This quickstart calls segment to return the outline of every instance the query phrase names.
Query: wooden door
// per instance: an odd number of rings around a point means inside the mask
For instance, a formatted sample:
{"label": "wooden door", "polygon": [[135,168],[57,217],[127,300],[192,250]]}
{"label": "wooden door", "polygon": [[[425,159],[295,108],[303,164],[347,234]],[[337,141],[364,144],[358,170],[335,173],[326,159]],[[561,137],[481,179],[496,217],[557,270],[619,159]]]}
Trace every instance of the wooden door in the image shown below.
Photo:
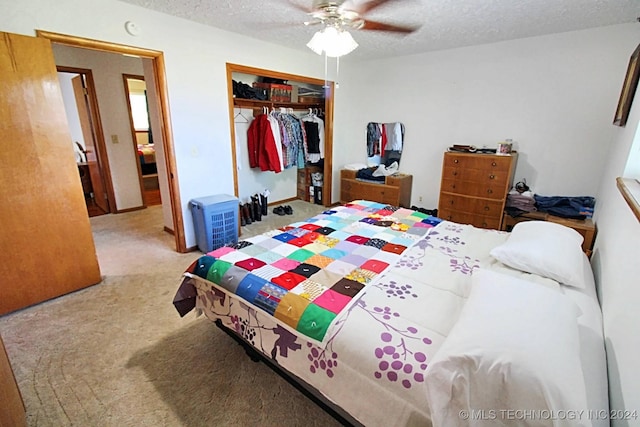
{"label": "wooden door", "polygon": [[100,282],[101,278],[93,239],[70,134],[68,127],[51,46],[48,40],[0,32],[0,127],[0,315]]}
{"label": "wooden door", "polygon": [[0,427],[27,427],[25,408],[20,391],[16,382],[14,374],[11,366],[1,336],[0,339],[0,403]]}
{"label": "wooden door", "polygon": [[95,117],[91,114],[90,107],[90,103],[88,97],[88,91],[84,75],[81,74],[71,79],[84,141],[86,160],[93,191],[94,201],[97,206],[105,213],[110,212],[108,202],[107,195],[102,177],[101,168],[97,154],[95,134],[95,129],[92,123],[91,117]]}

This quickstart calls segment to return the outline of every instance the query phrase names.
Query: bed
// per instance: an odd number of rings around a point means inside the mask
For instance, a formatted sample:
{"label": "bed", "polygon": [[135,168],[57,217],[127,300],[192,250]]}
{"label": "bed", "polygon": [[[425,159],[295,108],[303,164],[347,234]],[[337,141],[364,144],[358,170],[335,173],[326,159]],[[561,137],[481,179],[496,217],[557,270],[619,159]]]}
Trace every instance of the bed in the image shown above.
{"label": "bed", "polygon": [[413,210],[360,200],[329,209],[315,217],[209,252],[186,269],[173,302],[181,316],[192,310],[210,319],[305,390],[343,422],[354,425],[383,426],[534,425],[608,425],[607,382],[601,316],[590,266],[573,231],[551,223],[526,222],[508,233],[444,221]]}
{"label": "bed", "polygon": [[138,144],[137,147],[139,160],[140,162],[142,175],[146,175],[153,174],[157,173],[156,154],[154,144]]}

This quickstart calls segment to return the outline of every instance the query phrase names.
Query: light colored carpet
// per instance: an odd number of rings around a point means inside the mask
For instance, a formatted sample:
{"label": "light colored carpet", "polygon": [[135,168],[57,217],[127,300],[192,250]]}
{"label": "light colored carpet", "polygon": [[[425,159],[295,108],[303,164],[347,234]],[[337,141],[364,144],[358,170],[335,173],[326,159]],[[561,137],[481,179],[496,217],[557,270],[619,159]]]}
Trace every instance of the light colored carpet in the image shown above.
{"label": "light colored carpet", "polygon": [[[140,211],[91,218],[103,281],[95,286],[1,317],[0,330],[26,406],[28,422],[30,426],[288,426],[338,426],[337,422],[262,363],[254,363],[245,354],[243,349],[205,318],[195,318],[193,312],[181,319],[171,303],[182,273],[201,253],[178,254],[174,250],[174,238],[163,231],[161,206],[156,206]],[[294,215],[281,217],[269,212],[265,220],[243,228],[242,238],[312,216],[322,211],[323,207],[293,200]]]}

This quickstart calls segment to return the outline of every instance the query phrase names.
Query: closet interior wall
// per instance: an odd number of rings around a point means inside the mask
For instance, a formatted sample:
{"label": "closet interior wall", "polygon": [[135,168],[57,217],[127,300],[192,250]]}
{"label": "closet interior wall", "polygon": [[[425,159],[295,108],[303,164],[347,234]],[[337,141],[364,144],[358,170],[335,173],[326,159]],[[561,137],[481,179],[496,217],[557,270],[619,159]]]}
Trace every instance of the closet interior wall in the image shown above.
{"label": "closet interior wall", "polygon": [[[242,203],[247,203],[253,195],[269,191],[268,204],[272,205],[298,199],[319,203],[327,206],[331,204],[331,160],[332,144],[333,84],[329,84],[328,91],[323,88],[324,81],[303,77],[227,64],[230,93],[230,111],[232,111],[232,131],[233,151],[235,155],[236,195]],[[323,118],[324,137],[323,152],[324,157],[318,166],[306,162],[303,168],[296,164],[277,173],[250,167],[247,134],[252,121],[258,116],[272,111],[289,113],[299,117],[315,114]],[[262,81],[264,77],[286,80],[286,84],[294,87],[291,101],[263,100],[239,98],[233,94],[233,81],[251,86],[256,82]],[[297,88],[312,89],[325,95],[321,98],[312,99],[302,96],[298,97]],[[309,191],[313,184],[311,175],[316,172],[322,173],[322,187]],[[314,198],[314,192],[317,198],[318,191],[323,197],[319,200]]]}

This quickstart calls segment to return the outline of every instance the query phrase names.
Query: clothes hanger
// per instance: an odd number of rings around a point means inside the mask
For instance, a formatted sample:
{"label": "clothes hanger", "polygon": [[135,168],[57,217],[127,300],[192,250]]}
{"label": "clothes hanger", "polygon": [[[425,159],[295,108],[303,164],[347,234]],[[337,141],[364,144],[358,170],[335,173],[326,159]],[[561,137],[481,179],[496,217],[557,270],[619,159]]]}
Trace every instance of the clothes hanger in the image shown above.
{"label": "clothes hanger", "polygon": [[[240,111],[235,115],[234,119],[234,123],[248,123],[250,122],[248,118],[247,118],[242,114],[242,110],[240,108]],[[245,120],[243,121],[237,121],[235,120],[239,117]]]}

